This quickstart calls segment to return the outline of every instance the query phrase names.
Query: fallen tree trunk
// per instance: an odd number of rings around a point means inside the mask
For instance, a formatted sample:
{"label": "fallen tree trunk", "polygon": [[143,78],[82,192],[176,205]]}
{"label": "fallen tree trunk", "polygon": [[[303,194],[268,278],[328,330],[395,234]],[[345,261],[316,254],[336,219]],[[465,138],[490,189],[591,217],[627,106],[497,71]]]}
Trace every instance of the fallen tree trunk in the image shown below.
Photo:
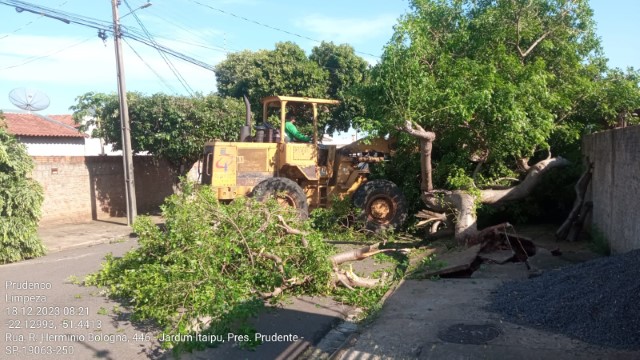
{"label": "fallen tree trunk", "polygon": [[[454,230],[456,240],[460,243],[476,242],[479,234],[477,226],[477,216],[476,211],[477,203],[492,205],[496,205],[506,202],[524,198],[537,186],[543,175],[551,169],[568,165],[569,161],[561,157],[552,158],[550,157],[531,166],[523,159],[519,164],[520,168],[526,171],[526,177],[517,185],[502,189],[485,189],[472,192],[464,190],[445,191],[441,190],[433,190],[432,179],[431,154],[432,144],[435,139],[435,134],[407,120],[401,130],[415,137],[420,141],[421,157],[421,176],[422,180],[421,187],[422,193],[421,197],[427,208],[427,214],[445,214],[444,218],[450,217],[455,218]],[[428,221],[441,221],[442,216],[438,215],[432,220],[427,217]]]}

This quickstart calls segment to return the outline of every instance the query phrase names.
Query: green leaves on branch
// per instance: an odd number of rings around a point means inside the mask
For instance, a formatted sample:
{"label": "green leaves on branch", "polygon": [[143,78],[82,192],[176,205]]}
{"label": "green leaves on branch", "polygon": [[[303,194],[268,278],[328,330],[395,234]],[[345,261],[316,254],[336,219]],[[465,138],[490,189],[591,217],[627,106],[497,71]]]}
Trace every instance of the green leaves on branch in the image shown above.
{"label": "green leaves on branch", "polygon": [[[246,111],[243,102],[237,99],[225,98],[214,95],[186,97],[157,94],[146,96],[139,93],[128,93],[132,146],[135,152],[146,152],[168,161],[177,170],[188,171],[193,163],[197,161],[201,153],[205,142],[212,139],[237,140],[240,128],[244,123]],[[78,103],[72,107],[76,121],[80,123],[86,118],[91,119],[83,126],[95,128],[93,136],[101,136],[117,150],[122,148],[120,118],[118,97],[114,94],[86,93],[76,99]]]}
{"label": "green leaves on branch", "polygon": [[[324,109],[320,109],[320,132],[326,131],[330,133],[335,130],[344,131],[348,130],[353,118],[364,114],[363,104],[350,94],[351,88],[366,81],[369,67],[366,61],[355,54],[354,48],[346,44],[336,45],[330,42],[323,42],[318,46],[313,48],[311,55],[307,57],[303,49],[291,42],[276,43],[274,50],[246,51],[229,54],[226,59],[218,64],[215,71],[218,91],[221,95],[241,99],[244,94],[248,95],[254,111],[261,109],[260,99],[267,96],[280,95],[338,99],[343,102],[340,106],[328,109],[332,113],[325,113]],[[306,114],[303,118],[310,118],[310,114]]]}
{"label": "green leaves on branch", "polygon": [[0,123],[0,264],[18,261],[44,255],[45,249],[37,233],[38,223],[40,216],[40,208],[44,198],[42,187],[35,181],[28,177],[33,168],[33,162],[27,153],[26,147],[5,131],[4,124]]}
{"label": "green leaves on branch", "polygon": [[[434,171],[442,173],[452,169],[464,169],[470,176],[475,168],[471,163],[483,162],[482,172],[493,169],[493,174],[483,173],[478,175],[502,177],[509,173],[497,174],[491,163],[515,164],[515,159],[532,157],[536,151],[549,149],[553,136],[560,131],[565,140],[595,128],[594,123],[615,121],[621,117],[629,119],[632,111],[639,107],[638,74],[634,72],[608,71],[594,28],[593,14],[586,0],[569,1],[539,0],[528,1],[412,0],[410,4],[413,11],[401,18],[379,64],[372,71],[371,83],[362,92],[370,118],[379,119],[371,124],[381,133],[393,131],[406,120],[410,120],[437,134],[433,157],[435,166],[448,166]],[[443,159],[452,152],[457,155]],[[445,180],[449,175],[443,174],[440,179]],[[580,145],[573,139],[573,147]]]}
{"label": "green leaves on branch", "polygon": [[[235,200],[229,205],[219,204],[209,187],[196,190],[186,183],[182,193],[169,197],[163,207],[163,215],[166,221],[164,230],[159,229],[149,218],[140,217],[133,228],[139,236],[139,248],[128,253],[122,258],[109,258],[101,271],[88,277],[87,284],[107,287],[111,296],[132,301],[135,319],[152,319],[164,328],[165,334],[187,334],[198,329],[217,334],[226,334],[242,324],[242,320],[254,315],[262,303],[262,295],[280,288],[284,292],[324,293],[329,290],[332,268],[329,260],[330,248],[322,240],[321,234],[313,230],[308,223],[301,223],[292,209],[280,207],[274,200],[264,205],[245,198]],[[302,231],[305,235],[288,234],[278,215],[290,226]],[[203,344],[181,344],[188,347],[202,347]]]}

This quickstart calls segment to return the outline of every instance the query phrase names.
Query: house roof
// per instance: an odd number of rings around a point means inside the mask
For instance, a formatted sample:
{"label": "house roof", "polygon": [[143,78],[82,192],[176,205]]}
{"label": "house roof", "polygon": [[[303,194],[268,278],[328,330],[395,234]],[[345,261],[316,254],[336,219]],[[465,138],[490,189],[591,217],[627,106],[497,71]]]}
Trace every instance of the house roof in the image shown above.
{"label": "house roof", "polygon": [[66,116],[71,117],[71,115],[57,115],[53,116],[66,122],[64,122],[54,119],[54,118],[33,113],[4,113],[4,117],[8,132],[15,135],[24,136],[60,137],[87,137],[87,135],[81,132],[72,125],[67,123]]}
{"label": "house roof", "polygon": [[47,115],[47,117],[62,123],[66,125],[71,126],[77,129],[80,125],[75,123],[73,116],[69,114],[64,114],[66,115]]}

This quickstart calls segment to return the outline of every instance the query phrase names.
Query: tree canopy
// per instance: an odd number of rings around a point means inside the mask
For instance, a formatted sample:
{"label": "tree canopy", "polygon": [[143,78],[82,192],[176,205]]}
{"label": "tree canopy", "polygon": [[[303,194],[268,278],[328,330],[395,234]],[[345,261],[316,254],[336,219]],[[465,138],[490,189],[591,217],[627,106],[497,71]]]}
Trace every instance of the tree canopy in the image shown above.
{"label": "tree canopy", "polygon": [[28,177],[34,166],[32,161],[27,152],[26,147],[22,144],[12,135],[8,134],[4,126],[2,112],[0,112],[0,257],[0,264],[18,261],[44,255],[45,249],[37,234],[38,223],[40,216],[40,209],[43,199],[43,191],[41,185]]}
{"label": "tree canopy", "polygon": [[[148,96],[138,93],[128,93],[128,97],[130,115],[132,147],[135,152],[146,151],[153,155],[168,161],[178,171],[188,171],[200,156],[205,142],[212,139],[237,140],[240,128],[244,122],[246,110],[243,102],[236,99],[219,97],[215,95],[186,97],[157,94]],[[113,144],[116,150],[122,149],[118,95],[90,92],[78,97],[76,105],[72,107],[76,121],[81,122],[87,116],[93,119],[84,126],[97,126],[94,135],[103,137],[107,143]]]}
{"label": "tree canopy", "polygon": [[[371,85],[362,90],[370,118],[379,119],[362,125],[383,133],[394,130],[409,120],[437,134],[434,151],[436,166],[434,175],[441,186],[459,187],[462,183],[451,179],[470,176],[477,164],[485,164],[483,175],[488,178],[497,178],[511,173],[507,165],[534,155],[536,151],[548,150],[553,136],[561,132],[566,136],[565,140],[576,142],[588,123],[598,117],[610,118],[629,111],[631,106],[637,106],[638,86],[636,73],[607,72],[591,11],[586,0],[477,1],[473,0],[412,0],[412,11],[401,19],[392,38],[386,47],[380,64],[373,69]],[[607,84],[614,91],[608,93]],[[590,103],[591,110],[584,107]]]}
{"label": "tree canopy", "polygon": [[217,88],[220,95],[241,98],[245,94],[249,97],[253,109],[260,109],[259,99],[267,96],[278,95],[299,96],[336,99],[344,101],[341,106],[331,110],[332,114],[321,113],[319,122],[322,132],[325,128],[329,131],[338,130],[347,131],[354,115],[362,115],[363,108],[355,98],[349,96],[349,89],[356,84],[361,84],[366,78],[368,71],[368,65],[365,60],[357,56],[353,48],[347,44],[337,45],[330,42],[323,42],[318,46],[313,48],[311,55],[307,57],[303,49],[291,42],[276,43],[274,50],[246,51],[229,54],[226,59],[216,66],[216,74]]}

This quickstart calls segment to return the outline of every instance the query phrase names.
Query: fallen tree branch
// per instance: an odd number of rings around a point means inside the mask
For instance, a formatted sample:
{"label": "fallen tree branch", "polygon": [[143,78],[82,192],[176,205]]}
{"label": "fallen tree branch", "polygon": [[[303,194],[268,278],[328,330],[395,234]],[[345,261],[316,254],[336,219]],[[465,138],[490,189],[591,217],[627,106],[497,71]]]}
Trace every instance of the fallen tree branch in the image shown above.
{"label": "fallen tree branch", "polygon": [[439,224],[443,222],[447,222],[447,217],[445,213],[441,213],[429,210],[422,210],[415,215],[418,219],[425,219],[420,221],[416,225],[416,227],[420,227],[428,224],[433,223],[431,227],[433,232],[433,227],[436,226],[436,230]]}
{"label": "fallen tree branch", "polygon": [[351,250],[341,253],[334,255],[330,258],[334,265],[339,265],[346,262],[351,261],[356,261],[363,260],[378,253],[398,251],[398,249],[378,249],[380,243],[375,244],[356,249]]}
{"label": "fallen tree branch", "polygon": [[257,233],[260,233],[265,231],[269,224],[271,220],[271,213],[268,211],[264,210],[263,212],[265,213],[266,219],[262,226],[258,229]]}
{"label": "fallen tree branch", "polygon": [[279,296],[284,291],[295,286],[303,285],[305,283],[313,279],[311,276],[307,276],[302,279],[293,278],[286,281],[287,284],[285,285],[274,288],[274,290],[270,292],[260,293],[261,298],[266,299],[264,300],[271,298]]}
{"label": "fallen tree branch", "polygon": [[298,235],[307,235],[306,233],[300,230],[291,227],[286,223],[284,219],[281,215],[277,215],[277,219],[278,218],[282,225],[278,225],[282,228],[286,230],[287,234]]}
{"label": "fallen tree branch", "polygon": [[353,287],[360,287],[373,288],[378,286],[382,281],[382,279],[377,279],[363,278],[358,276],[354,273],[352,269],[346,270],[339,270],[335,269],[338,271],[334,271],[338,283],[339,283],[350,289],[353,289]]}
{"label": "fallen tree branch", "polygon": [[576,198],[572,209],[566,220],[558,229],[555,234],[557,240],[562,241],[566,240],[574,224],[578,219],[584,205],[586,192],[591,179],[593,165],[589,163],[589,166],[581,176],[574,187]]}
{"label": "fallen tree branch", "polygon": [[278,218],[282,225],[277,225],[284,229],[288,233],[286,234],[298,235],[302,235],[301,240],[303,247],[307,248],[308,246],[308,241],[307,241],[304,236],[308,234],[302,231],[291,227],[286,223],[284,219],[281,215],[277,215],[277,219]]}
{"label": "fallen tree branch", "polygon": [[262,252],[257,255],[259,256],[274,261],[277,267],[279,272],[284,276],[285,274],[284,267],[283,269],[282,259],[276,255],[269,253]]}
{"label": "fallen tree branch", "polygon": [[571,162],[559,156],[558,157],[540,161],[534,165],[529,167],[526,177],[519,184],[508,189],[500,190],[485,189],[480,191],[481,195],[480,201],[484,204],[496,204],[523,198],[530,193],[535,186],[540,182],[543,174],[554,168],[558,167],[567,166]]}

